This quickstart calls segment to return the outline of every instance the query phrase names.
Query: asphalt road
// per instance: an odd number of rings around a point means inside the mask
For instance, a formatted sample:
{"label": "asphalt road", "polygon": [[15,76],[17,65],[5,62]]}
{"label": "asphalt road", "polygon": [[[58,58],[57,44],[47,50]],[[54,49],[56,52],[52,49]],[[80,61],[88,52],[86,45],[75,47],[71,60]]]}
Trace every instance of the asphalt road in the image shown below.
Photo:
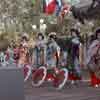
{"label": "asphalt road", "polygon": [[32,87],[31,83],[29,80],[26,84],[25,82],[25,100],[100,100],[100,88],[94,88],[88,85],[90,84],[87,82],[83,82],[75,84],[77,85],[72,85],[68,83],[65,85],[67,86],[63,87],[65,88],[59,91],[52,87],[51,83],[44,83],[44,85],[38,88],[36,88]]}

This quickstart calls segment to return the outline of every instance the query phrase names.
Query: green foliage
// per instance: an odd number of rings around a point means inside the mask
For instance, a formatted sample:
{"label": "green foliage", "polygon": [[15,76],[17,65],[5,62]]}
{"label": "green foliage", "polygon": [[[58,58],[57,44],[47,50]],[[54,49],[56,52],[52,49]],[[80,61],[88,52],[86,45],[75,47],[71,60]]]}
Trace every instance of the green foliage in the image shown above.
{"label": "green foliage", "polygon": [[0,48],[1,50],[5,50],[8,46],[10,44],[11,40],[15,40],[16,42],[16,38],[17,34],[11,33],[2,33],[0,36]]}
{"label": "green foliage", "polygon": [[5,32],[4,34],[1,34],[0,37],[0,51],[3,50],[4,50],[8,47],[9,43],[9,41],[6,37],[6,36]]}

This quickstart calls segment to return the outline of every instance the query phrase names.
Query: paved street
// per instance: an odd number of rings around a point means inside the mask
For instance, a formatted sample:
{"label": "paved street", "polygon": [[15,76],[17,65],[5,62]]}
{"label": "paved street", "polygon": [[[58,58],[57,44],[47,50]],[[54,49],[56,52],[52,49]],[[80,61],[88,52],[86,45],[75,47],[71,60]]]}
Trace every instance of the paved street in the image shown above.
{"label": "paved street", "polygon": [[55,90],[50,83],[44,83],[44,85],[39,88],[35,88],[31,86],[31,82],[29,82],[25,84],[25,100],[100,100],[100,88],[94,88],[90,87],[88,82],[81,83],[73,86],[69,84],[66,84],[65,88],[63,90],[59,91]]}

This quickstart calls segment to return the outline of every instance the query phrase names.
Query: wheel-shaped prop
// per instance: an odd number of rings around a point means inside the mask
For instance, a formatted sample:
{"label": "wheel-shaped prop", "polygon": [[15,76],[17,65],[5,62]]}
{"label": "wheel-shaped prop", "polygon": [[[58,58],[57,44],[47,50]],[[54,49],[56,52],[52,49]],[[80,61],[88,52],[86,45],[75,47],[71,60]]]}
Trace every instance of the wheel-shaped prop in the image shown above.
{"label": "wheel-shaped prop", "polygon": [[62,68],[56,76],[55,80],[54,81],[54,85],[56,89],[61,90],[64,86],[66,83],[68,79],[68,70],[64,68],[63,69]]}
{"label": "wheel-shaped prop", "polygon": [[31,74],[31,69],[30,65],[26,65],[23,67],[24,71],[24,82],[26,82]]}
{"label": "wheel-shaped prop", "polygon": [[44,67],[40,67],[40,68],[36,70],[37,71],[33,73],[32,78],[32,84],[34,87],[38,87],[42,85],[46,78],[47,74],[47,69]]}

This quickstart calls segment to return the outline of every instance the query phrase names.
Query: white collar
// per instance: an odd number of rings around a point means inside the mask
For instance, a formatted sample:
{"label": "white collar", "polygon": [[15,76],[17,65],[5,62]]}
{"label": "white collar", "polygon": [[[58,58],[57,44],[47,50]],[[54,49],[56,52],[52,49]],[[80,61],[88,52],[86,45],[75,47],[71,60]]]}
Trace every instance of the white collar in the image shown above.
{"label": "white collar", "polygon": [[73,38],[72,41],[74,44],[80,44],[79,38],[77,37],[75,38]]}

